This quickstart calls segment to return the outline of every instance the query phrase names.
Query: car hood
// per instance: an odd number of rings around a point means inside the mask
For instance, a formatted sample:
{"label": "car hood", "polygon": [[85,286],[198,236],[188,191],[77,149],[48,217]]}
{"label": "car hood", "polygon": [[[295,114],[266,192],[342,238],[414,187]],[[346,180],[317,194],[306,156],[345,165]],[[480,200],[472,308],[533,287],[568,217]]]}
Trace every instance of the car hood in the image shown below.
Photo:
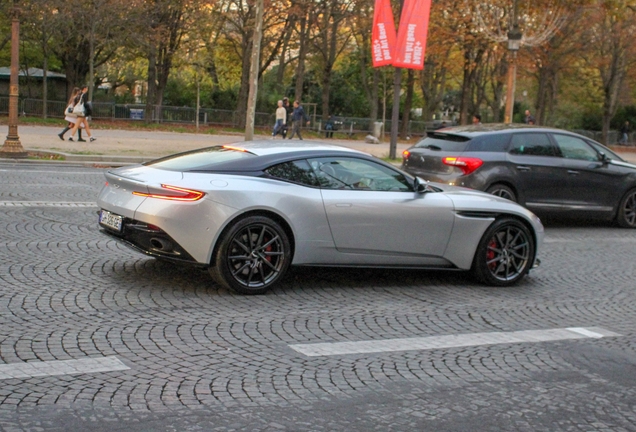
{"label": "car hood", "polygon": [[628,162],[612,159],[608,162],[613,165],[614,165],[628,168],[636,170],[636,164]]}

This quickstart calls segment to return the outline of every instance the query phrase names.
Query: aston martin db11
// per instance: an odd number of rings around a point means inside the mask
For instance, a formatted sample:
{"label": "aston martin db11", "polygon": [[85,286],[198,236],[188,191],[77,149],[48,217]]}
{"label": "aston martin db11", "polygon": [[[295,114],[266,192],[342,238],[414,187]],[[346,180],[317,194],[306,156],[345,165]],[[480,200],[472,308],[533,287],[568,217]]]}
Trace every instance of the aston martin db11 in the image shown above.
{"label": "aston martin db11", "polygon": [[99,225],[102,232],[149,256],[208,268],[211,275],[221,285],[243,294],[262,294],[281,281],[290,266],[329,266],[442,269],[471,271],[480,282],[496,286],[509,286],[523,278],[538,262],[536,255],[544,235],[542,223],[532,212],[509,200],[481,192],[447,185],[426,182],[368,154],[351,149],[311,142],[294,143],[273,140],[211,147],[178,154],[138,165],[106,170],[106,183],[99,196]]}

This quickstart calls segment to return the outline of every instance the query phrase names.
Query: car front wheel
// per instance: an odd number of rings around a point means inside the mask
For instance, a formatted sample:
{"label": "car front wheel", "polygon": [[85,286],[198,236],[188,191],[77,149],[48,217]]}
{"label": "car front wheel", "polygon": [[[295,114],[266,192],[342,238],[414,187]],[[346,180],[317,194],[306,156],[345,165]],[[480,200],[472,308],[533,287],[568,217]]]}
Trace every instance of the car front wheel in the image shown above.
{"label": "car front wheel", "polygon": [[260,216],[250,216],[235,223],[225,232],[214,256],[212,266],[209,271],[213,278],[220,284],[241,294],[262,294],[283,278],[289,266],[291,259],[291,249],[289,239],[284,229],[276,222],[268,217]]}
{"label": "car front wheel", "polygon": [[621,227],[628,228],[636,228],[636,189],[632,189],[624,196],[620,203],[618,212],[617,217],[617,222]]}
{"label": "car front wheel", "polygon": [[479,281],[488,285],[501,286],[511,286],[527,274],[531,267],[535,252],[535,243],[534,238],[529,229],[521,222],[512,218],[503,218],[495,221],[487,230],[480,241],[473,262],[473,273]]}

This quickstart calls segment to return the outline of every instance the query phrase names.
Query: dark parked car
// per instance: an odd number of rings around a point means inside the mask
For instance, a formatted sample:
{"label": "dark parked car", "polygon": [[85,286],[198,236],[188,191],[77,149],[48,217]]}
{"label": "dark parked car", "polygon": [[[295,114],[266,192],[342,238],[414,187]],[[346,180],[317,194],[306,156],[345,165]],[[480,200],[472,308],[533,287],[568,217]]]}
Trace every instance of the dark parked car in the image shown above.
{"label": "dark parked car", "polygon": [[403,169],[426,180],[481,190],[515,201],[541,215],[556,214],[571,217],[613,219],[622,227],[636,228],[636,165],[627,162],[607,147],[583,136],[558,129],[520,125],[493,124],[446,128],[429,133],[427,137],[403,153]]}

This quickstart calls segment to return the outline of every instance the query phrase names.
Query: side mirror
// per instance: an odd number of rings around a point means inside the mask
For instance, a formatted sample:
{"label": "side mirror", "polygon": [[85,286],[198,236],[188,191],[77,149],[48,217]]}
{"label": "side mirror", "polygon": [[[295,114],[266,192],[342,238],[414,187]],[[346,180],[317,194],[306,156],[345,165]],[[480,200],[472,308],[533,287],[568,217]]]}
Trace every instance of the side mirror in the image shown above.
{"label": "side mirror", "polygon": [[430,192],[430,190],[427,183],[422,181],[419,177],[415,177],[414,184],[414,188],[417,193],[422,194],[429,192]]}
{"label": "side mirror", "polygon": [[611,159],[603,152],[599,152],[600,160],[603,164],[608,164]]}

